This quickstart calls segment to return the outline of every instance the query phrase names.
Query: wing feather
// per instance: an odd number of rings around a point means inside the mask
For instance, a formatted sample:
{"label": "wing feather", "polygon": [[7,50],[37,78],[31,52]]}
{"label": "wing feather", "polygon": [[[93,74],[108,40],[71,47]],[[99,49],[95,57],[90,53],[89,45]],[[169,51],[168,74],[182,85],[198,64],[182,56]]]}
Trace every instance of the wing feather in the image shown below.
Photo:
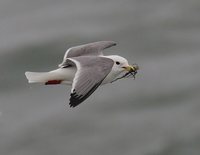
{"label": "wing feather", "polygon": [[116,46],[116,42],[112,41],[98,41],[100,42],[95,42],[87,44],[82,45],[69,48],[66,52],[64,56],[63,61],[59,66],[60,67],[65,67],[67,66],[66,62],[67,58],[77,57],[82,56],[96,56],[103,55],[102,51],[105,49],[109,48],[113,46]]}
{"label": "wing feather", "polygon": [[102,82],[110,72],[114,63],[113,60],[109,59],[110,58],[91,56],[80,56],[82,57],[68,58],[67,60],[74,64],[77,68],[77,71],[74,78],[71,91],[70,103],[70,107],[74,107],[78,105],[86,99],[100,86]]}

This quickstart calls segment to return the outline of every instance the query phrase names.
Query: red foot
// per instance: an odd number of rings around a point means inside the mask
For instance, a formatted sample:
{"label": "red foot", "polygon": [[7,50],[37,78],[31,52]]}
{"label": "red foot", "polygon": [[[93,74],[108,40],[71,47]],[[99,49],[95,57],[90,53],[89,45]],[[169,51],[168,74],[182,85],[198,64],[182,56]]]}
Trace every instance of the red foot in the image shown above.
{"label": "red foot", "polygon": [[59,84],[63,81],[61,80],[51,80],[47,82],[46,81],[45,85],[50,85]]}

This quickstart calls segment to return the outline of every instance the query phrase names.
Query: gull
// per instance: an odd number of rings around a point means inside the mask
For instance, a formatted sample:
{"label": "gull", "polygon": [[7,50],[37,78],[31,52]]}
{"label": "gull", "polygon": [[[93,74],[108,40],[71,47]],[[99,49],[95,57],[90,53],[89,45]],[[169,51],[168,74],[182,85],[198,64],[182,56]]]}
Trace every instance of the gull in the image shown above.
{"label": "gull", "polygon": [[71,90],[70,101],[69,103],[70,107],[75,107],[81,103],[86,99],[100,86],[111,82],[118,77],[121,73],[126,72],[135,72],[138,70],[138,66],[134,65],[129,65],[127,60],[121,56],[115,55],[111,55],[105,56],[102,51],[113,46],[116,46],[116,42],[110,41],[98,41],[100,42],[95,42],[87,44],[77,46],[69,48],[66,52],[63,59],[62,63],[58,65],[58,69],[47,72],[25,72],[26,77],[29,83],[41,83],[47,85],[64,84],[72,86]]}

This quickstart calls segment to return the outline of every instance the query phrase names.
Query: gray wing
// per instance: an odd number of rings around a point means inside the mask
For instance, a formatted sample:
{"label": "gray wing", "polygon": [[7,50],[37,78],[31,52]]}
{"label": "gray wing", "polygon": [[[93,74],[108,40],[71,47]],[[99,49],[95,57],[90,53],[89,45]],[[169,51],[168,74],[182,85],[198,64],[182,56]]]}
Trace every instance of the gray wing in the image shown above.
{"label": "gray wing", "polygon": [[112,59],[101,57],[86,56],[83,56],[74,58],[69,58],[66,60],[70,62],[68,63],[72,65],[74,64],[77,68],[77,71],[74,78],[71,91],[70,103],[70,107],[74,107],[78,105],[90,96],[100,85],[105,78],[110,72],[114,63]]}
{"label": "gray wing", "polygon": [[107,49],[105,48],[109,48],[116,45],[116,42],[110,41],[98,41],[100,42],[96,42],[82,45],[73,47],[68,49],[65,54],[63,60],[63,61],[59,66],[59,67],[63,67],[66,63],[66,59],[69,58],[83,56],[87,56],[91,55],[92,56],[96,56],[103,55],[102,50]]}

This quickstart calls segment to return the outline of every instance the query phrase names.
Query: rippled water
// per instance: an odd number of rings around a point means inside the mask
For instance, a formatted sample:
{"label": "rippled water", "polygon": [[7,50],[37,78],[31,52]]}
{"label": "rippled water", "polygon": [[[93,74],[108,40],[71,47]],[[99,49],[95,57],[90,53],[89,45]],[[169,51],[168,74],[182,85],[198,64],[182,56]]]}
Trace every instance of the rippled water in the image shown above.
{"label": "rippled water", "polygon": [[[103,1],[85,0],[81,1],[49,0],[0,0],[0,68],[1,72],[0,81],[0,154],[5,155],[30,155],[81,154],[92,155],[96,154],[155,155],[200,155],[200,68],[200,22],[199,18],[200,12],[200,1],[196,0],[167,0],[132,0],[119,1],[115,0]],[[106,85],[98,89],[91,97],[78,107],[73,109],[69,108],[68,103],[70,87],[60,86],[29,85],[24,75],[24,71],[48,71],[56,68],[67,48],[77,45],[100,40],[115,40],[119,45],[104,52],[108,54],[118,54],[128,58],[129,62],[137,63],[140,67],[140,71],[135,80],[129,79]]]}

